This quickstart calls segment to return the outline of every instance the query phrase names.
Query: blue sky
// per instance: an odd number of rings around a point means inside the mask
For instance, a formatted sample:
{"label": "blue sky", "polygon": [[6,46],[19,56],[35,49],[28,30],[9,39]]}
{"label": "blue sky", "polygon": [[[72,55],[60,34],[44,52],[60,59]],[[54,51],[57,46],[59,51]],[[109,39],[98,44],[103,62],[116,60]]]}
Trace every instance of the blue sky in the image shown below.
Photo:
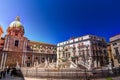
{"label": "blue sky", "polygon": [[28,39],[36,41],[44,42],[49,43],[56,44],[59,42],[61,42],[69,39],[69,38],[74,36],[75,37],[82,36],[87,34],[91,34],[105,37],[108,42],[110,37],[120,33],[120,7],[119,2],[118,2],[114,0],[0,0],[0,23],[2,26],[4,31],[4,35],[3,36],[6,34],[6,30],[9,24],[14,20],[16,16],[20,16],[20,17],[25,29],[25,35]]}

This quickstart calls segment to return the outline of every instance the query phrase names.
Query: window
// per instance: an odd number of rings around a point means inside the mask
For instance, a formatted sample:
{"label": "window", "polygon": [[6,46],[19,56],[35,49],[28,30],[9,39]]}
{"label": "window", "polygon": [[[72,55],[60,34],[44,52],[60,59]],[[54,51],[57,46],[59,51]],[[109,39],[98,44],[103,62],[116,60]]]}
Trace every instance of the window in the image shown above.
{"label": "window", "polygon": [[117,47],[115,48],[114,48],[116,55],[117,58],[119,63],[120,63],[120,57],[118,49],[118,47]]}
{"label": "window", "polygon": [[83,40],[83,37],[81,37],[81,40]]}
{"label": "window", "polygon": [[16,34],[15,32],[15,36],[18,36],[17,32]]}
{"label": "window", "polygon": [[68,57],[70,57],[70,53],[68,53]]}
{"label": "window", "polygon": [[79,52],[79,56],[81,56],[81,52]]}
{"label": "window", "polygon": [[30,59],[30,57],[27,58]]}
{"label": "window", "polygon": [[36,57],[36,61],[38,58],[39,57]]}
{"label": "window", "polygon": [[15,46],[18,46],[19,42],[18,40],[15,40]]}
{"label": "window", "polygon": [[116,55],[119,56],[119,54],[118,47],[114,48]]}
{"label": "window", "polygon": [[94,40],[96,40],[96,37],[94,35]]}
{"label": "window", "polygon": [[65,53],[63,51],[63,57],[65,57]]}
{"label": "window", "polygon": [[117,45],[117,43],[113,43],[113,46]]}

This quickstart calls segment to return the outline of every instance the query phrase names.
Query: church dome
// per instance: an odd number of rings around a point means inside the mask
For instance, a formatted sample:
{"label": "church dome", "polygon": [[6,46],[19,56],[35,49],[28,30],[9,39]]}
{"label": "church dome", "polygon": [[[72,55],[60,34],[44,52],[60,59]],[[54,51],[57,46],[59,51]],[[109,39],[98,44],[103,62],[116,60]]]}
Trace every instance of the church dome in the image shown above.
{"label": "church dome", "polygon": [[23,36],[24,34],[24,28],[21,22],[20,23],[20,19],[18,15],[13,22],[12,21],[8,27],[7,32],[8,35],[17,36]]}
{"label": "church dome", "polygon": [[9,26],[10,27],[23,27],[22,22],[21,24],[20,19],[18,15],[15,20],[16,21],[11,22]]}

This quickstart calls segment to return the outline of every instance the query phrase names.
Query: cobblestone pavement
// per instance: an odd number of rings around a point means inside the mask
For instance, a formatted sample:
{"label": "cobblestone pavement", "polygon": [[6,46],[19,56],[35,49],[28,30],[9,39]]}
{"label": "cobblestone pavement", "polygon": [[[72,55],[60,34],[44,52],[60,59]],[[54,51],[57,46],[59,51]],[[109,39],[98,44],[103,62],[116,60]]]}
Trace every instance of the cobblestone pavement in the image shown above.
{"label": "cobblestone pavement", "polygon": [[6,74],[6,77],[1,79],[0,80],[25,80],[23,78],[10,76],[9,74]]}

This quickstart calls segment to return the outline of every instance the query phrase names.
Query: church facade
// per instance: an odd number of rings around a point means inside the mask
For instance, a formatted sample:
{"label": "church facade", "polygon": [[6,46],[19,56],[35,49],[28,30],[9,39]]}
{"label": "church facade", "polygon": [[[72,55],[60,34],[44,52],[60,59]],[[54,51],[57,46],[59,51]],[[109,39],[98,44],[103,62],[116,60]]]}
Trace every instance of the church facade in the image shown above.
{"label": "church facade", "polygon": [[44,63],[46,60],[50,62],[56,62],[56,45],[46,43],[31,41],[32,40],[28,40],[28,38],[24,36],[24,27],[20,21],[20,18],[17,16],[15,20],[12,22],[10,24],[7,29],[7,35],[6,33],[5,37],[1,37],[1,36],[3,32],[2,27],[0,27],[0,64],[1,68],[8,66],[16,66],[16,64],[19,64],[21,66],[28,66],[28,67],[39,64]]}

